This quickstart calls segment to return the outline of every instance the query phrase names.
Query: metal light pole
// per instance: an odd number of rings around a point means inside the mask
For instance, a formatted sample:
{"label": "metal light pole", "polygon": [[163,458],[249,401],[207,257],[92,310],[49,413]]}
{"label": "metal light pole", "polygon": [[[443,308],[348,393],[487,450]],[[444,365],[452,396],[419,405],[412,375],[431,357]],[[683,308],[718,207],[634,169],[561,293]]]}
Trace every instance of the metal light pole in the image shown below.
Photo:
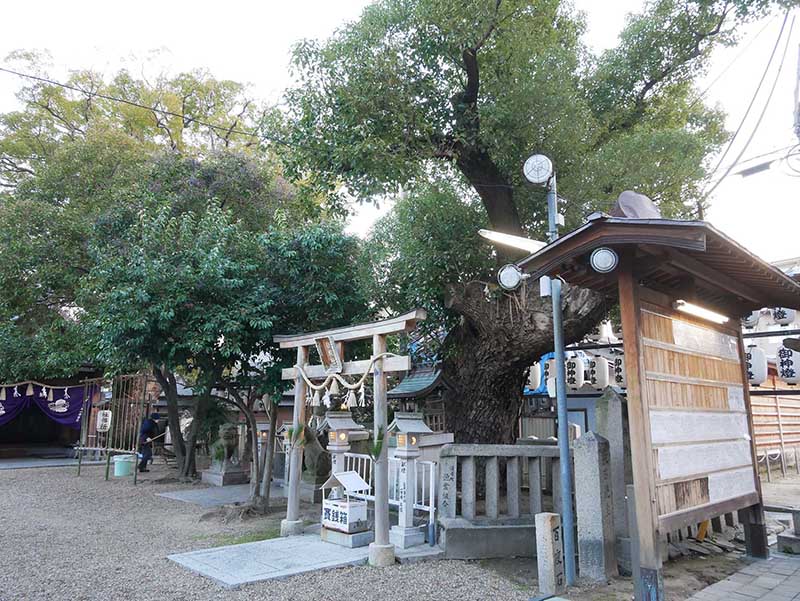
{"label": "metal light pole", "polygon": [[[575,521],[572,504],[572,470],[569,443],[568,413],[566,395],[565,350],[561,302],[561,280],[557,278],[549,278],[552,301],[554,344],[554,351],[556,363],[556,388],[561,497],[562,501],[561,511],[563,538],[564,566],[567,585],[574,585],[576,578],[575,555]],[[523,173],[526,179],[533,184],[545,186],[547,191],[548,221],[548,240],[550,244],[558,238],[559,217],[557,203],[557,186],[555,172],[551,161],[546,156],[537,154],[527,158],[523,168]],[[514,247],[531,252],[536,252],[546,244],[525,238],[486,230],[479,230],[480,235],[496,243]],[[498,278],[499,285],[506,290],[515,290],[529,274],[523,274],[521,270],[514,262],[499,269]]]}
{"label": "metal light pole", "polygon": [[[574,585],[576,579],[575,556],[575,522],[572,503],[572,470],[569,443],[568,414],[566,395],[565,352],[561,300],[561,280],[557,278],[550,278],[550,287],[552,302],[554,349],[556,365],[556,390],[560,478],[562,507],[561,508],[566,582],[568,586]],[[547,183],[547,199],[549,227],[548,232],[548,239],[551,243],[558,238],[557,205],[557,190],[556,175],[554,170]]]}

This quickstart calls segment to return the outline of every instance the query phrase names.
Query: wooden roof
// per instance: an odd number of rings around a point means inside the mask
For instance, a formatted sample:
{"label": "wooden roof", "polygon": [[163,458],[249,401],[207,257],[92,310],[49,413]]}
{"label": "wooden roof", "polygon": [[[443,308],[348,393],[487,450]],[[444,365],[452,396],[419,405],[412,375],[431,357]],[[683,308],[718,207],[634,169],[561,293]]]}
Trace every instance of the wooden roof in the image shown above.
{"label": "wooden roof", "polygon": [[643,285],[673,297],[714,307],[731,316],[739,316],[756,309],[779,306],[800,309],[800,284],[773,266],[753,254],[706,222],[659,219],[616,218],[600,215],[519,262],[520,268],[536,277],[558,275],[568,283],[595,290],[610,296],[616,296],[617,277],[616,270],[608,274],[598,274],[589,264],[589,254],[598,247],[612,247],[621,257],[630,256],[635,276]]}

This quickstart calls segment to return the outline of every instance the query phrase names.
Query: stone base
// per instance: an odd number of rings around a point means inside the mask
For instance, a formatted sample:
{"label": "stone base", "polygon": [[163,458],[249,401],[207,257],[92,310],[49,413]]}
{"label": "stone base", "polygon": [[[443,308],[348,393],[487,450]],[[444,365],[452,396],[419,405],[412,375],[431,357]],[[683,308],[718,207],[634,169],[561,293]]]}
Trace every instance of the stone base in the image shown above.
{"label": "stone base", "polygon": [[237,485],[247,483],[249,480],[249,474],[241,470],[220,472],[209,470],[204,470],[201,475],[202,482],[215,486],[222,486]]}
{"label": "stone base", "polygon": [[785,533],[777,534],[777,550],[782,553],[793,554],[800,554],[800,535]]}
{"label": "stone base", "polygon": [[383,545],[379,545],[373,542],[369,546],[369,565],[377,567],[387,567],[395,564],[394,544]]}
{"label": "stone base", "polygon": [[400,549],[406,549],[415,546],[421,545],[425,543],[427,525],[423,525],[411,528],[405,528],[395,525],[390,530],[390,542]]}
{"label": "stone base", "polygon": [[298,535],[303,534],[304,529],[304,525],[302,520],[291,520],[283,519],[281,522],[280,532],[280,536],[283,537]]}
{"label": "stone base", "polygon": [[518,557],[536,557],[536,540],[534,523],[517,523],[494,525],[474,525],[469,521],[459,518],[445,518],[440,520],[441,529],[439,544],[445,551],[446,559],[480,559]]}
{"label": "stone base", "polygon": [[320,533],[321,540],[349,548],[356,548],[366,546],[374,541],[374,532],[370,530],[356,533],[348,534],[335,530],[322,527]]}

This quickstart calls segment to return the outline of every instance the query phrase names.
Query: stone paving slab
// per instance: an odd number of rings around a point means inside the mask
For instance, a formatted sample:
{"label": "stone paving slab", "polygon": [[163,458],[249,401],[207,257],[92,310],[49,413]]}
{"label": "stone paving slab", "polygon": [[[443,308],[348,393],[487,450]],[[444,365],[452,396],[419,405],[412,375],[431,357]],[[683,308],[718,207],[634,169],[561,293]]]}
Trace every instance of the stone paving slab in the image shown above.
{"label": "stone paving slab", "polygon": [[729,577],[710,586],[690,597],[688,601],[800,601],[800,559],[786,555],[774,554],[770,559],[754,561]]}
{"label": "stone paving slab", "polygon": [[247,501],[249,497],[250,484],[247,484],[229,486],[200,488],[161,493],[156,496],[164,497],[180,501],[199,505],[207,508]]}
{"label": "stone paving slab", "polygon": [[233,588],[252,582],[286,577],[310,571],[365,564],[368,559],[368,547],[351,549],[321,541],[318,535],[308,534],[300,536],[281,538],[170,555],[169,559],[195,572],[212,579],[226,587]]}

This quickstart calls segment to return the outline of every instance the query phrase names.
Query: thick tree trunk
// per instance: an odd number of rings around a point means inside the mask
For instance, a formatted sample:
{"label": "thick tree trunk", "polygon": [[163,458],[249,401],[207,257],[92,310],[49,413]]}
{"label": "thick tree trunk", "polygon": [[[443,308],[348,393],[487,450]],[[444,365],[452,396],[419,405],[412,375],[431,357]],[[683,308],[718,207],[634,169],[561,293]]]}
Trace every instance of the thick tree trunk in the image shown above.
{"label": "thick tree trunk", "polygon": [[270,413],[270,423],[267,444],[267,448],[266,461],[263,472],[263,479],[261,483],[261,493],[264,498],[266,511],[268,511],[270,503],[271,483],[272,476],[276,435],[278,410],[278,403],[273,401]]}
{"label": "thick tree trunk", "polygon": [[[542,354],[553,350],[551,298],[540,298],[538,282],[529,280],[515,293],[493,293],[501,295],[487,298],[483,284],[475,282],[451,290],[450,307],[462,316],[462,322],[449,333],[445,341],[443,375],[447,388],[444,395],[447,428],[454,433],[456,442],[493,443],[512,443],[516,437],[526,371]],[[608,307],[607,301],[592,291],[573,287],[564,287],[563,303],[565,338],[567,342],[577,341],[592,330],[604,315]]]}
{"label": "thick tree trunk", "polygon": [[207,394],[202,396],[197,400],[194,414],[188,438],[186,442],[186,452],[185,459],[181,467],[180,474],[181,478],[186,479],[195,479],[197,474],[196,465],[196,444],[200,426],[205,419],[206,414],[209,401],[209,396]]}
{"label": "thick tree trunk", "polygon": [[152,370],[166,397],[167,404],[168,426],[173,450],[179,470],[182,470],[183,465],[186,453],[182,433],[180,427],[180,418],[177,393],[177,384],[173,374],[164,372],[159,366],[153,366]]}

